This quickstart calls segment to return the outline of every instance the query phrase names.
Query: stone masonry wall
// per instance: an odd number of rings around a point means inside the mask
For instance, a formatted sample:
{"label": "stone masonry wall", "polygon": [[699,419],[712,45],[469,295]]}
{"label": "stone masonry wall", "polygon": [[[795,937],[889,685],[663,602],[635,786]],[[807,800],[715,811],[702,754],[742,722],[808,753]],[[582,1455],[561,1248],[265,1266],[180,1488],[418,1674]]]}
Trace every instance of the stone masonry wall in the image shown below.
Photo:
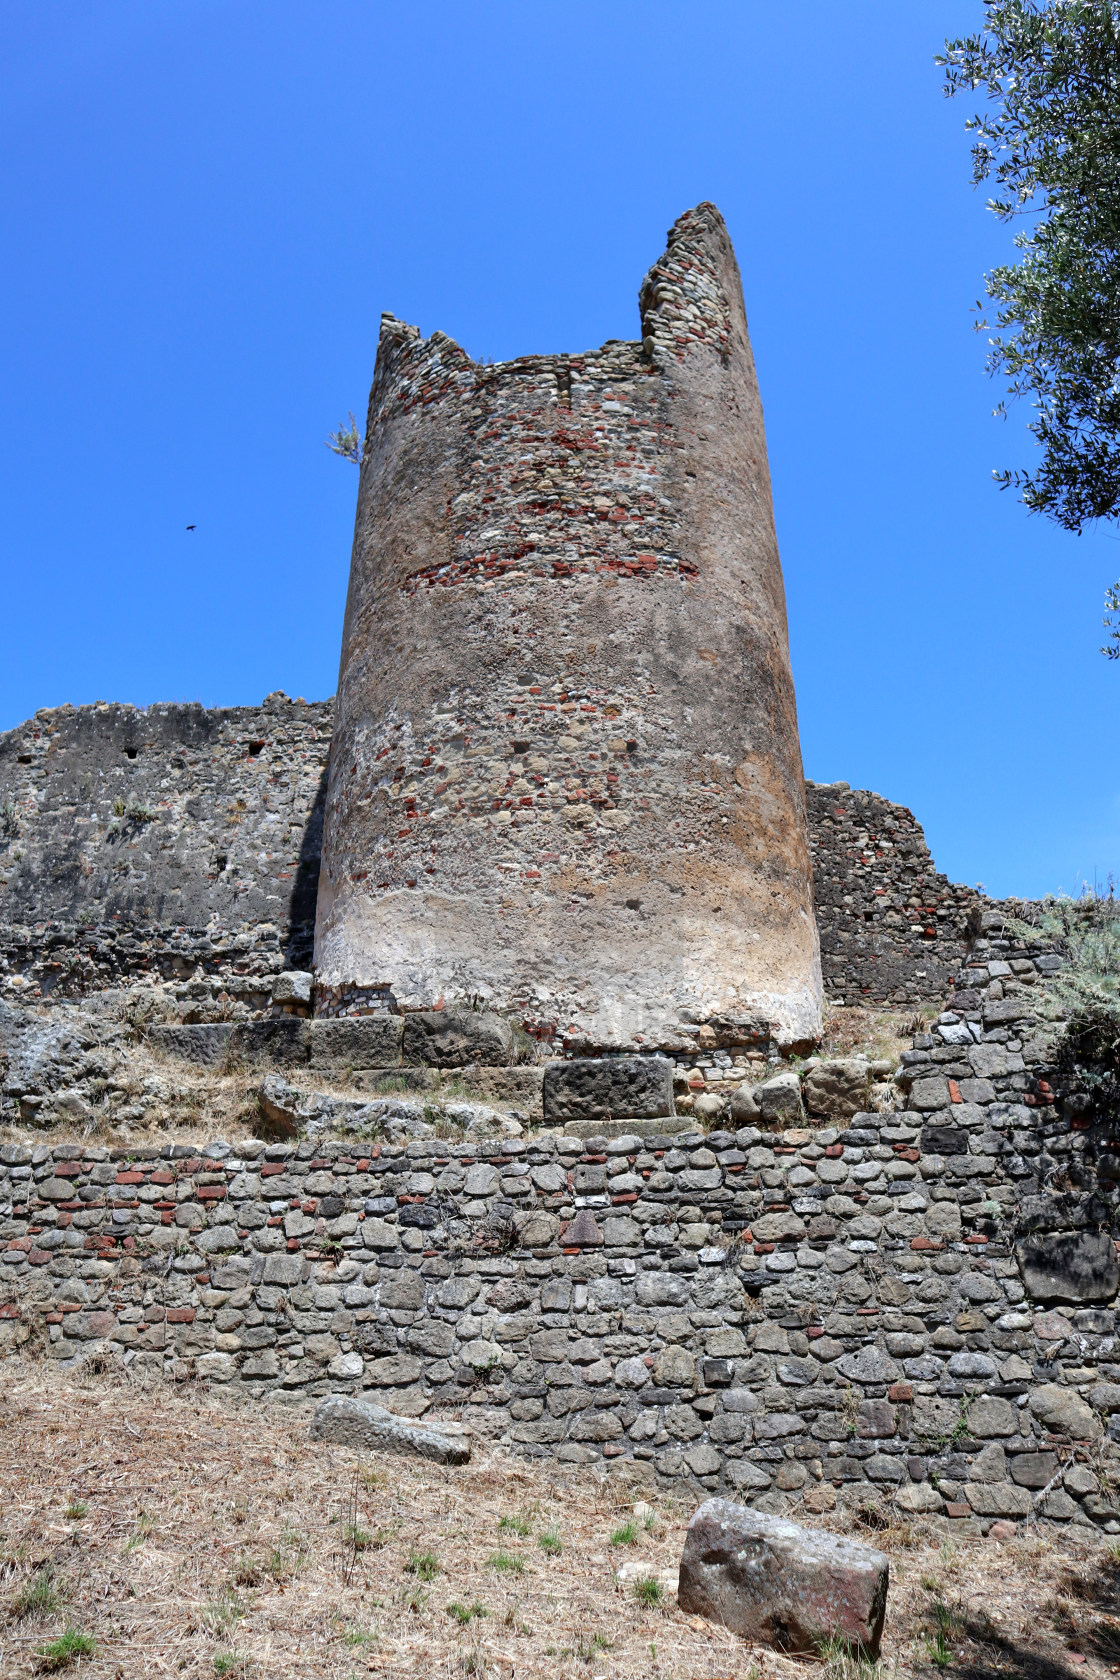
{"label": "stone masonry wall", "polygon": [[0,976],[12,995],[73,998],[109,986],[153,979],[225,977],[237,998],[257,1004],[251,981],[266,1002],[269,976],[286,966],[304,967],[310,962],[322,827],[322,786],[332,727],[332,703],[305,704],[274,693],[257,707],[206,710],[196,705],[58,707],[46,710],[0,737]]}
{"label": "stone masonry wall", "polygon": [[366,430],[340,671],[317,916],[316,966],[331,1009],[356,1009],[389,990],[403,1010],[478,997],[526,1020],[539,1037],[596,1051],[674,1049],[680,1024],[733,1015],[771,1019],[783,1044],[810,1041],[819,1031],[821,997],[797,726],[761,409],[737,266],[720,213],[706,203],[678,218],[641,291],[642,340],[589,351],[478,365],[448,338],[384,316]]}
{"label": "stone masonry wall", "polygon": [[[35,1000],[68,997],[148,979],[173,979],[214,996],[224,989],[252,1010],[266,1006],[270,979],[279,968],[309,966],[321,846],[323,779],[334,721],[331,700],[307,705],[273,694],[258,707],[206,710],[196,706],[54,708],[0,737],[0,989]],[[806,797],[826,995],[839,1003],[922,1001],[942,996],[964,949],[966,917],[979,896],[939,876],[912,813],[871,793],[809,782]],[[610,751],[636,748],[620,731],[621,701],[608,695],[600,718],[583,695],[533,693],[530,686],[509,695],[510,730],[566,750],[591,749],[591,726],[607,730],[606,786],[611,781]],[[576,813],[593,811],[597,789],[589,781]],[[656,749],[644,773],[656,777]]]}
{"label": "stone masonry wall", "polygon": [[366,1138],[109,1150],[90,1144],[0,1146],[0,1337],[9,1349],[40,1346],[60,1362],[115,1357],[140,1374],[193,1378],[297,1400],[363,1389],[405,1413],[449,1411],[517,1450],[581,1462],[621,1461],[628,1474],[733,1492],[766,1510],[818,1514],[842,1502],[887,1501],[973,1531],[1035,1514],[1120,1532],[1108,1474],[1120,1425],[1111,1127],[1053,1089],[1052,1036],[1037,1003],[1057,959],[990,932],[970,957],[951,1011],[904,1058],[907,1107],[774,1128],[577,1139],[554,1133],[461,1142],[431,1136],[397,1145]]}
{"label": "stone masonry wall", "polygon": [[923,1002],[944,996],[966,949],[970,926],[983,902],[978,891],[952,883],[935,868],[921,827],[909,810],[868,791],[852,790],[847,783],[806,783],[806,798],[814,876],[814,900],[820,938],[824,987],[828,999],[846,1004]]}

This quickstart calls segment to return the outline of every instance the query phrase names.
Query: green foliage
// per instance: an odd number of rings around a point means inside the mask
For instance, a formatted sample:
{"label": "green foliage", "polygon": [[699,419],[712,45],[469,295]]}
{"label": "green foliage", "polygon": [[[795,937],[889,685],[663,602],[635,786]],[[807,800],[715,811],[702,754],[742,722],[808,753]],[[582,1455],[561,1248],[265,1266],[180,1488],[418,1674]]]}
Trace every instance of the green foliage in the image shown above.
{"label": "green foliage", "polygon": [[1105,604],[1105,614],[1102,621],[1108,632],[1107,642],[1099,649],[1105,657],[1112,660],[1120,659],[1120,581],[1106,589]]}
{"label": "green foliage", "polygon": [[499,1521],[498,1526],[499,1532],[506,1532],[514,1534],[521,1538],[528,1538],[531,1533],[531,1526],[522,1516],[503,1516]]}
{"label": "green foliage", "polygon": [[68,1628],[59,1638],[39,1648],[36,1652],[38,1667],[45,1672],[60,1671],[70,1666],[83,1656],[93,1656],[96,1650],[95,1641],[87,1634],[77,1629]]}
{"label": "green foliage", "polygon": [[433,1581],[440,1571],[440,1567],[437,1556],[431,1550],[418,1554],[412,1551],[408,1562],[405,1567],[407,1572],[415,1575],[421,1580],[428,1582]]}
{"label": "green foliage", "polygon": [[53,1568],[48,1564],[42,1567],[15,1594],[10,1605],[10,1612],[13,1618],[20,1619],[42,1616],[53,1613],[58,1607],[60,1600],[54,1584]]}
{"label": "green foliage", "polygon": [[487,1609],[476,1600],[471,1606],[466,1606],[458,1602],[452,1602],[447,1607],[447,1612],[461,1626],[467,1626],[472,1619],[488,1617],[489,1613]]}
{"label": "green foliage", "polygon": [[628,1520],[612,1532],[610,1539],[612,1545],[619,1546],[632,1544],[636,1540],[638,1533],[637,1524],[632,1520]]}
{"label": "green foliage", "polygon": [[1096,1053],[1111,1058],[1120,1047],[1120,902],[1114,897],[1110,882],[1108,894],[1087,891],[1081,898],[1048,897],[1030,914],[1030,920],[1013,923],[1013,929],[1030,940],[1040,937],[1059,944],[1066,960],[1061,972],[1048,984],[1051,997],[1068,1018],[1065,1036],[1067,1045],[1080,1038],[1092,1038]]}
{"label": "green foliage", "polygon": [[1003,222],[1029,213],[1031,225],[1016,236],[1019,261],[997,267],[985,277],[986,291],[998,308],[988,361],[990,373],[1005,377],[1012,397],[1029,396],[1036,414],[1030,428],[1044,453],[1038,470],[996,473],[998,483],[1018,488],[1027,507],[1046,514],[1067,530],[1079,532],[1089,520],[1120,517],[1120,308],[1120,7],[1115,0],[987,0],[983,30],[948,43],[938,62],[945,67],[945,90],[950,96],[983,88],[989,105],[966,124],[976,137],[972,152],[974,185],[990,179],[996,188],[988,206]]}
{"label": "green foliage", "polygon": [[247,1671],[247,1661],[243,1654],[235,1651],[218,1652],[212,1659],[215,1672],[218,1676],[227,1677],[231,1680],[233,1676],[244,1675]]}
{"label": "green foliage", "polygon": [[72,1500],[67,1506],[65,1514],[68,1519],[75,1520],[79,1520],[85,1517],[88,1511],[88,1506],[86,1502],[79,1500]]}
{"label": "green foliage", "polygon": [[554,1525],[538,1534],[538,1544],[541,1550],[550,1556],[559,1556],[563,1549],[559,1536],[557,1526]]}
{"label": "green foliage", "polygon": [[524,1572],[524,1560],[516,1554],[510,1554],[499,1548],[488,1560],[489,1567],[499,1573],[511,1573],[519,1575]]}
{"label": "green foliage", "polygon": [[660,1607],[663,1599],[663,1589],[660,1580],[653,1576],[640,1578],[635,1584],[634,1593],[636,1600],[643,1608],[652,1609]]}
{"label": "green foliage", "polygon": [[359,431],[354,413],[350,411],[348,416],[349,422],[348,427],[340,427],[325,440],[326,447],[344,459],[360,465],[364,443]]}

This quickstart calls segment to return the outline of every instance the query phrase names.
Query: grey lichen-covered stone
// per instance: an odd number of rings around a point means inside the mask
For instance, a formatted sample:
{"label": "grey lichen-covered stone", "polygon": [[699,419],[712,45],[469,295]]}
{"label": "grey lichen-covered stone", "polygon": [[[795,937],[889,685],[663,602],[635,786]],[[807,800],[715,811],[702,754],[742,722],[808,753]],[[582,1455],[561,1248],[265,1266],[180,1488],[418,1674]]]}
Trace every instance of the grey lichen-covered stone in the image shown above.
{"label": "grey lichen-covered stone", "polygon": [[310,1006],[313,1000],[314,990],[314,975],[307,971],[289,970],[283,972],[276,977],[272,987],[272,999],[274,1003],[302,1006]]}
{"label": "grey lichen-covered stone", "polygon": [[294,1138],[300,1134],[298,1107],[302,1093],[296,1091],[279,1074],[270,1074],[265,1076],[258,1091],[258,1102],[262,1124],[260,1136]]}
{"label": "grey lichen-covered stone", "polygon": [[1010,1437],[1018,1432],[1018,1410],[1005,1399],[993,1396],[983,1396],[971,1401],[967,1411],[967,1421],[970,1433],[983,1439]]}
{"label": "grey lichen-covered stone", "polygon": [[894,1495],[894,1503],[900,1508],[910,1514],[930,1514],[941,1510],[944,1503],[943,1496],[928,1482],[919,1483],[907,1482],[898,1489]]}
{"label": "grey lichen-covered stone", "polygon": [[216,1022],[193,1024],[157,1024],[148,1029],[149,1040],[156,1049],[194,1066],[216,1071],[224,1070],[227,1064],[234,1027],[231,1023]]}
{"label": "grey lichen-covered stone", "polygon": [[964,1491],[966,1499],[976,1514],[986,1516],[1022,1517],[1030,1513],[1032,1506],[1032,1497],[1030,1491],[1009,1481],[971,1482],[965,1484]]}
{"label": "grey lichen-covered stone", "polygon": [[229,1049],[229,1067],[263,1068],[302,1065],[308,1061],[310,1041],[310,1023],[303,1019],[287,1016],[270,1019],[255,1020],[235,1025]]}
{"label": "grey lichen-covered stone", "polygon": [[846,1058],[822,1060],[806,1074],[802,1087],[805,1106],[813,1116],[849,1118],[867,1107],[870,1084],[870,1067],[866,1061]]}
{"label": "grey lichen-covered stone", "polygon": [[910,1107],[928,1112],[949,1109],[951,1100],[948,1083],[944,1077],[937,1076],[915,1080],[911,1090],[910,1099]]}
{"label": "grey lichen-covered stone", "polygon": [[771,1124],[779,1122],[786,1124],[800,1120],[803,1116],[803,1110],[800,1080],[795,1072],[787,1070],[754,1087],[754,1097],[764,1122]]}
{"label": "grey lichen-covered stone", "polygon": [[399,1015],[383,1011],[360,1016],[318,1019],[311,1023],[309,1063],[315,1069],[337,1069],[352,1068],[369,1069],[390,1068],[400,1062],[404,1019]]}
{"label": "grey lichen-covered stone", "polygon": [[1068,1435],[1071,1439],[1085,1440],[1098,1438],[1102,1431],[1100,1420],[1089,1406],[1072,1390],[1053,1383],[1042,1385],[1032,1392],[1028,1403],[1031,1414],[1042,1421],[1052,1432]]}
{"label": "grey lichen-covered stone", "polygon": [[1112,1300],[1120,1283],[1120,1273],[1112,1237],[1108,1231],[1077,1231],[1073,1232],[1046,1232],[1021,1238],[1015,1250],[1024,1286],[1031,1297],[1039,1301],[1087,1302]]}
{"label": "grey lichen-covered stone", "polygon": [[324,1400],[317,1410],[310,1428],[311,1438],[366,1450],[381,1451],[425,1458],[441,1464],[458,1465],[467,1463],[471,1455],[470,1430],[453,1423],[426,1424],[415,1419],[398,1416],[382,1406],[354,1396],[334,1395]]}
{"label": "grey lichen-covered stone", "polygon": [[665,1057],[651,1055],[587,1058],[552,1064],[544,1072],[543,1103],[546,1122],[616,1118],[654,1118],[673,1115],[672,1063]]}
{"label": "grey lichen-covered stone", "polygon": [[409,1013],[404,1019],[402,1049],[405,1063],[457,1068],[473,1063],[491,1066],[505,1066],[511,1062],[513,1050],[513,1033],[509,1022],[498,1014],[468,1010],[447,1009]]}
{"label": "grey lichen-covered stone", "polygon": [[878,1550],[830,1533],[810,1529],[719,1498],[703,1503],[690,1521],[681,1561],[678,1602],[681,1609],[723,1625],[742,1638],[769,1645],[778,1650],[816,1653],[824,1642],[837,1638],[874,1656],[878,1652],[885,1614],[889,1575],[888,1558]]}

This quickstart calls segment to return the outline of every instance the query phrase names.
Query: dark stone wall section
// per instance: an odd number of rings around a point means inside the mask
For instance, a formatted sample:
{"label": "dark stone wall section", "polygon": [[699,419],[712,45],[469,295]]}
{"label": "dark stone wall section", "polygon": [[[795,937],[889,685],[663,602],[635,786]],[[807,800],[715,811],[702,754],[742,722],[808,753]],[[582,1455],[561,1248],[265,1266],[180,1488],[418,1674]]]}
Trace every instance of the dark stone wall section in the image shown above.
{"label": "dark stone wall section", "polygon": [[908,809],[871,792],[851,789],[847,783],[821,784],[806,782],[806,796],[824,988],[830,1002],[849,1004],[916,1003],[940,1000],[949,989],[984,900],[975,889],[954,884],[936,870],[920,824]]}
{"label": "dark stone wall section", "polygon": [[[333,726],[333,701],[306,704],[274,693],[257,707],[206,710],[196,705],[62,707],[46,710],[0,738],[0,987],[27,1002],[153,979],[261,978],[285,968],[310,967],[321,848],[326,767]],[[871,792],[808,782],[806,801],[826,997],[838,1004],[920,1003],[944,997],[965,952],[969,928],[989,902],[935,870],[921,827],[910,811]]]}

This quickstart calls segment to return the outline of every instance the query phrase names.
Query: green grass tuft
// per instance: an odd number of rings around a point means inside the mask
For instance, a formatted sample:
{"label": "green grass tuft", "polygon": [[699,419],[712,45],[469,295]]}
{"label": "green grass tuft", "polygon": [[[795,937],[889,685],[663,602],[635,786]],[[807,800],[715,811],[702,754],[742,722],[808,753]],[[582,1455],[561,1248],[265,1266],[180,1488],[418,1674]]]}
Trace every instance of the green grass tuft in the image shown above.
{"label": "green grass tuft", "polygon": [[14,1619],[23,1619],[51,1614],[58,1608],[60,1601],[54,1582],[53,1570],[49,1564],[44,1566],[12,1597],[10,1612]]}
{"label": "green grass tuft", "polygon": [[468,1625],[472,1619],[488,1617],[489,1613],[487,1609],[477,1601],[468,1607],[458,1602],[452,1602],[447,1607],[447,1613],[462,1626]]}
{"label": "green grass tuft", "polygon": [[659,1608],[663,1601],[663,1588],[660,1580],[652,1576],[648,1576],[638,1580],[635,1585],[634,1595],[638,1602],[643,1608],[652,1609]]}
{"label": "green grass tuft", "polygon": [[85,1656],[94,1656],[97,1646],[92,1637],[77,1629],[69,1628],[58,1638],[35,1651],[38,1665],[43,1672],[54,1672],[63,1670]]}
{"label": "green grass tuft", "polygon": [[489,1567],[500,1573],[522,1574],[524,1570],[524,1560],[516,1554],[510,1554],[499,1548],[488,1560]]}

